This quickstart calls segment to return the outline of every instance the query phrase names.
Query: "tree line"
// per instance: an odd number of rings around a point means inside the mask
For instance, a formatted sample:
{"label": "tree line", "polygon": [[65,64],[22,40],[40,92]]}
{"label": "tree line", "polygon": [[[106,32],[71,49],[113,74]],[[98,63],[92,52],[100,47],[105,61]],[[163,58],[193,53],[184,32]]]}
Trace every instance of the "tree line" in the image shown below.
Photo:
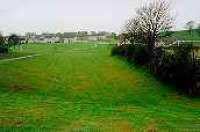
{"label": "tree line", "polygon": [[[192,43],[187,44],[183,44],[179,46],[173,45],[175,46],[166,46],[163,42],[164,39],[168,39],[172,32],[171,30],[174,24],[174,18],[170,11],[171,7],[170,8],[170,3],[165,0],[156,0],[146,4],[142,6],[136,10],[136,15],[131,18],[127,21],[125,26],[124,31],[120,36],[119,34],[120,45],[114,47],[112,51],[112,55],[118,55],[123,56],[133,63],[146,66],[152,73],[164,81],[175,84],[179,88],[183,91],[192,95],[200,95],[200,90],[199,86],[194,84],[199,83],[199,79],[195,76],[198,71],[200,71],[200,67],[198,63],[194,59],[194,55],[191,54],[193,50]],[[198,82],[194,82],[195,79]]]}

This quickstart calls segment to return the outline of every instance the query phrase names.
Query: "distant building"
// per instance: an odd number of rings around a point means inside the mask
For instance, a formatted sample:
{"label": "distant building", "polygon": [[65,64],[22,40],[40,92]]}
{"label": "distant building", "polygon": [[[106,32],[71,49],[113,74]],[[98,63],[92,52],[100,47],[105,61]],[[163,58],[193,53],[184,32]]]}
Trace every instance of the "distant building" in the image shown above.
{"label": "distant building", "polygon": [[77,36],[77,37],[81,37],[88,36],[88,32],[86,31],[78,31]]}
{"label": "distant building", "polygon": [[42,35],[37,35],[29,36],[28,39],[28,43],[58,43],[60,40],[61,39],[54,34],[40,34]]}
{"label": "distant building", "polygon": [[87,36],[86,40],[93,41],[97,41],[106,40],[107,38],[107,36],[101,35],[89,35],[91,36]]}
{"label": "distant building", "polygon": [[78,41],[99,41],[108,39],[110,35],[112,35],[111,33],[103,31],[99,32],[92,31],[90,32],[84,31],[80,31],[78,32],[68,32],[52,34],[53,33],[43,33],[39,35],[38,35],[35,33],[26,33],[26,41],[29,43],[70,43]]}
{"label": "distant building", "polygon": [[77,41],[77,37],[72,37],[70,38],[63,38],[63,42],[66,43],[71,43]]}
{"label": "distant building", "polygon": [[65,38],[72,38],[76,37],[78,33],[76,32],[64,32],[62,37]]}

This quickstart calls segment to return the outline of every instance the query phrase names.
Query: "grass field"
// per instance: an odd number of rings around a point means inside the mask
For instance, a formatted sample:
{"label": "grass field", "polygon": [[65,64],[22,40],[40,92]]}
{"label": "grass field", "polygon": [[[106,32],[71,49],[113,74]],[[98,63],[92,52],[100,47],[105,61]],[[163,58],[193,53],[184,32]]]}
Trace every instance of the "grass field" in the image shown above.
{"label": "grass field", "polygon": [[193,99],[180,94],[176,91],[174,87],[163,84],[157,80],[145,70],[129,64],[122,59],[110,56],[112,45],[100,45],[96,46],[92,44],[56,45],[41,45],[33,44],[24,47],[23,54],[41,54],[37,57],[22,60],[18,60],[0,63],[0,131],[88,131],[92,132],[95,131],[118,131],[122,132],[131,131],[140,131],[144,130],[149,131],[200,131],[200,99]]}
{"label": "grass field", "polygon": [[187,30],[175,31],[173,32],[172,37],[173,37],[179,40],[193,40],[200,41],[200,32],[199,34],[197,29],[193,29],[192,32],[192,33]]}

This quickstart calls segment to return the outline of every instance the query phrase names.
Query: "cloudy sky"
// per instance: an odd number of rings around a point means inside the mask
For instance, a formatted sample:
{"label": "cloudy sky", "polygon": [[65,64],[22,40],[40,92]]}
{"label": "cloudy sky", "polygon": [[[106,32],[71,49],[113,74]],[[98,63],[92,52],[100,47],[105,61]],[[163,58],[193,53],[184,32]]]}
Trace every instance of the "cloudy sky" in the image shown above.
{"label": "cloudy sky", "polygon": [[[66,31],[89,30],[103,30],[119,32],[122,28],[124,23],[130,16],[134,15],[134,10],[142,5],[146,0],[0,0],[0,31],[4,34],[14,33],[18,33],[22,34],[29,31],[32,32],[62,32]],[[200,0],[171,0],[173,11],[176,17],[176,29],[179,29],[184,26],[185,23],[190,20],[200,21]]]}

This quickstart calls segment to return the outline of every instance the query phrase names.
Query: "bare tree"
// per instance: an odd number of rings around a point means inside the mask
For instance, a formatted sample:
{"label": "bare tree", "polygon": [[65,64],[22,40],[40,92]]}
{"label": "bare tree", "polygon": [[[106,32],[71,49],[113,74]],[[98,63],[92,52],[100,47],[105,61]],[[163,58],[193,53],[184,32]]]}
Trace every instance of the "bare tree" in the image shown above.
{"label": "bare tree", "polygon": [[123,33],[119,35],[119,43],[121,44],[125,44],[129,43],[130,38],[129,40],[129,34],[127,33]]}
{"label": "bare tree", "polygon": [[126,24],[126,31],[128,35],[127,35],[130,42],[133,43],[145,43],[147,42],[146,39],[145,35],[140,26],[139,20],[136,16],[136,18],[129,19]]}
{"label": "bare tree", "polygon": [[130,19],[126,25],[126,31],[130,33],[134,37],[135,41],[137,38],[142,39],[143,39],[144,42],[148,44],[148,46],[152,49],[155,47],[157,39],[159,38],[159,33],[167,31],[172,28],[174,18],[173,20],[173,18],[170,13],[170,5],[167,1],[163,0],[155,0],[155,1],[143,6],[136,11],[136,15],[134,18]]}

